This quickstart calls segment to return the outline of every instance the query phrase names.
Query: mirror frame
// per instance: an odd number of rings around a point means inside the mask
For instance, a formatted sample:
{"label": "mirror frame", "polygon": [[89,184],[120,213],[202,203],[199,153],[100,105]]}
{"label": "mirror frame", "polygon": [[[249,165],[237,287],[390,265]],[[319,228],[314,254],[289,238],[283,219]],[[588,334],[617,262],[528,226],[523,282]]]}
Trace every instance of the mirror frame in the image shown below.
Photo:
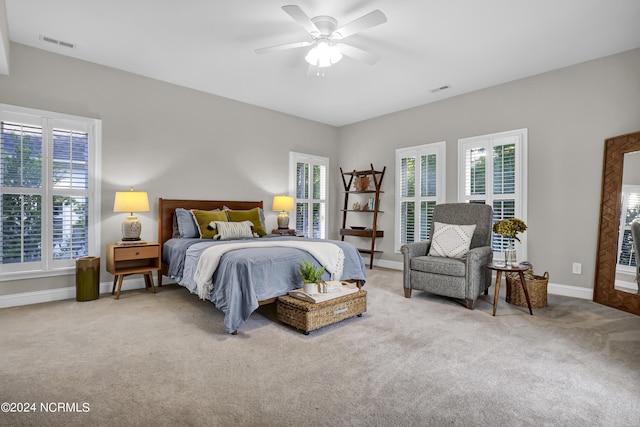
{"label": "mirror frame", "polygon": [[640,151],[640,132],[636,132],[611,138],[605,140],[603,168],[598,242],[593,301],[605,305],[635,314],[640,316],[640,295],[614,289],[617,261],[617,247],[619,231],[624,153]]}

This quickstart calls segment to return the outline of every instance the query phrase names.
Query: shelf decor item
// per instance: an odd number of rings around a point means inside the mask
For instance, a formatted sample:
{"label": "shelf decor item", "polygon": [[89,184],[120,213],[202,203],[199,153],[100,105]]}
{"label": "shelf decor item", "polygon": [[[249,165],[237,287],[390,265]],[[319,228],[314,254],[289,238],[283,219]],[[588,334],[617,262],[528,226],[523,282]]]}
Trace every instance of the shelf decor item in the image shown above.
{"label": "shelf decor item", "polygon": [[514,240],[520,241],[517,236],[518,233],[524,232],[527,228],[526,224],[520,218],[511,218],[498,221],[493,225],[493,232],[506,238],[508,245],[504,253],[505,256],[504,261],[506,267],[510,265],[516,267],[518,266],[517,256],[513,241]]}
{"label": "shelf decor item", "polygon": [[363,176],[355,178],[354,182],[354,186],[357,192],[358,191],[367,191],[370,185],[370,179],[366,176]]}
{"label": "shelf decor item", "polygon": [[140,239],[142,224],[134,214],[134,212],[147,212],[150,210],[147,192],[133,191],[132,186],[129,191],[120,191],[115,193],[115,196],[113,212],[129,212],[130,214],[122,223],[122,241],[139,241]]}

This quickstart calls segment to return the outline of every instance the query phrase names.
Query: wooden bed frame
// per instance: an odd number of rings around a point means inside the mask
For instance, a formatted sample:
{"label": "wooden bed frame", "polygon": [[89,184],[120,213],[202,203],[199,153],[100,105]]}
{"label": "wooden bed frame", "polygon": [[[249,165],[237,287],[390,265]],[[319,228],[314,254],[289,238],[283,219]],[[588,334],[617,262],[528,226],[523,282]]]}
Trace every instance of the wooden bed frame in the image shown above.
{"label": "wooden bed frame", "polygon": [[[210,200],[165,199],[159,197],[158,202],[158,236],[161,254],[163,244],[168,240],[173,237],[173,229],[174,213],[176,208],[207,210],[222,209],[225,207],[236,210],[244,210],[251,209],[256,207],[263,208],[263,201],[232,201]],[[162,261],[160,270],[158,270],[158,286],[162,287],[162,276],[168,276],[169,266]]]}
{"label": "wooden bed frame", "polygon": [[[158,198],[158,236],[161,254],[163,244],[173,236],[173,227],[174,213],[176,208],[207,210],[220,209],[224,207],[237,210],[245,210],[252,209],[256,207],[263,208],[263,201],[231,201],[209,200],[168,199]],[[164,275],[168,277],[169,265],[162,262],[160,270],[158,270],[158,286],[162,287],[162,276]],[[274,297],[266,300],[258,301],[259,305],[263,305],[272,303],[276,301],[278,297]],[[360,289],[362,286],[362,282],[358,280],[346,280],[349,282],[355,282]]]}

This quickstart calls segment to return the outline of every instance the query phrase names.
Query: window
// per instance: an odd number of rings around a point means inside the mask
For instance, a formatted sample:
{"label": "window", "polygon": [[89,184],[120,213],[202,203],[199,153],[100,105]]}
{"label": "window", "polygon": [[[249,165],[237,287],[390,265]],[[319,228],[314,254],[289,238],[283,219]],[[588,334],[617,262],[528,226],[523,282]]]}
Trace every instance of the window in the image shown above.
{"label": "window", "polygon": [[619,228],[620,232],[618,238],[618,261],[617,270],[624,273],[635,274],[636,270],[636,262],[631,239],[631,231],[630,226],[632,221],[639,217],[640,211],[640,186],[634,185],[622,185],[621,207],[620,224]]}
{"label": "window", "polygon": [[308,237],[323,239],[327,237],[327,223],[326,218],[328,194],[327,187],[327,174],[329,163],[328,158],[290,152],[290,165],[289,169],[290,181],[290,192],[294,195],[295,207],[294,217],[296,233]]}
{"label": "window", "polygon": [[[527,128],[488,135],[468,138],[459,140],[459,178],[459,198],[461,202],[489,204],[493,209],[493,221],[515,217],[519,218],[526,222],[526,178]],[[499,235],[493,234],[492,245],[494,252],[502,252],[507,248],[508,240]],[[519,235],[521,243],[517,248],[520,259],[526,259],[526,233]]]}
{"label": "window", "polygon": [[0,280],[45,276],[55,274],[67,274],[73,269],[76,258],[99,252],[99,233],[96,225],[99,221],[98,194],[96,194],[97,168],[95,159],[98,151],[100,121],[0,104],[0,208],[2,215],[0,223]]}
{"label": "window", "polygon": [[439,142],[419,146],[400,149],[396,150],[396,187],[395,244],[395,251],[399,252],[402,245],[408,243],[429,240],[431,228],[433,209],[437,203],[443,203],[445,199],[445,158],[446,142]]}

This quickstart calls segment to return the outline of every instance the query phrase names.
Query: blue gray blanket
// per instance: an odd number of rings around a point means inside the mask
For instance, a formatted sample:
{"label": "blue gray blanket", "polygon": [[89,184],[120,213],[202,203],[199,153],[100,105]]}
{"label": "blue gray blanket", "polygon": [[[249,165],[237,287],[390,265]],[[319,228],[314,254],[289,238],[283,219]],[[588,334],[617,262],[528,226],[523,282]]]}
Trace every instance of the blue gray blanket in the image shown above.
{"label": "blue gray blanket", "polygon": [[[304,258],[318,266],[318,262],[308,253],[302,249],[283,247],[249,248],[231,251],[222,256],[220,263],[213,276],[213,289],[207,299],[225,314],[224,323],[227,332],[231,333],[237,330],[259,306],[258,301],[285,295],[291,290],[301,287],[298,265]],[[170,264],[168,275],[197,296],[197,285],[193,279],[200,254],[208,247],[238,240],[222,241],[180,238],[167,241],[163,246],[163,262]],[[360,280],[364,283],[366,276],[366,270],[362,258],[355,247],[349,243],[341,241],[330,241],[342,248],[345,256],[343,273],[340,280]],[[279,236],[260,239],[280,239],[284,240],[299,239],[298,237]],[[329,276],[326,272],[325,280],[329,280]],[[306,239],[311,242],[316,239]]]}

